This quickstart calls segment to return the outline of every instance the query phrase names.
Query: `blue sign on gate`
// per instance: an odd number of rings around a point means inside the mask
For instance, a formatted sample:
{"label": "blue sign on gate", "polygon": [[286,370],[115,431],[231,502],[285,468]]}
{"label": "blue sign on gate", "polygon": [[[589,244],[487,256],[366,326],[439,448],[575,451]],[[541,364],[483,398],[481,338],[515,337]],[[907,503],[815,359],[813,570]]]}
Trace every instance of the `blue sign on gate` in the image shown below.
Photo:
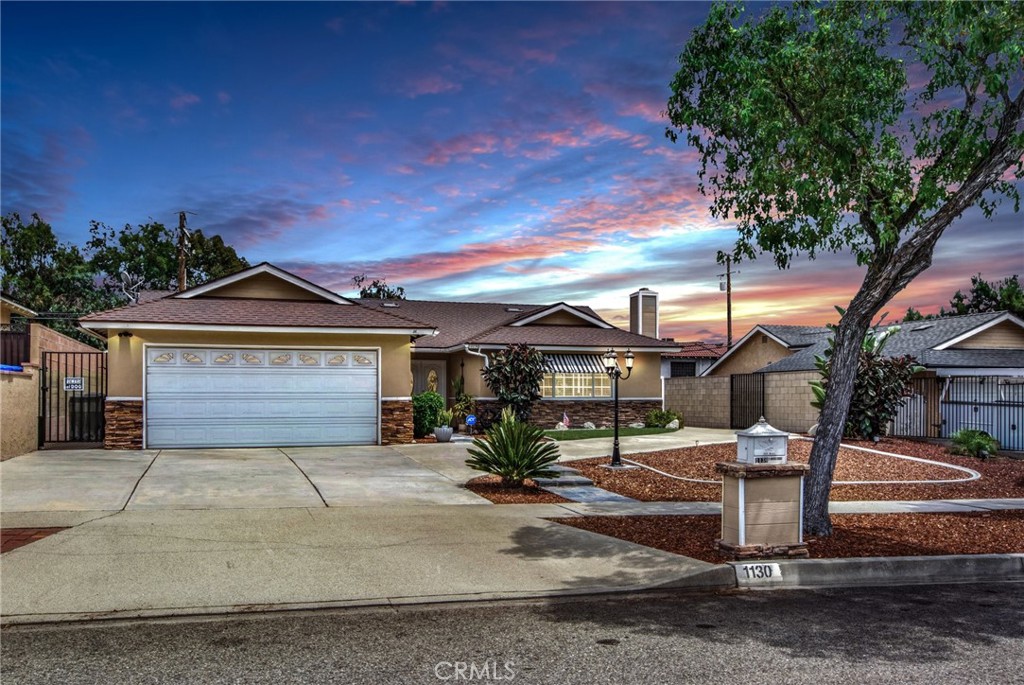
{"label": "blue sign on gate", "polygon": [[471,414],[466,416],[466,425],[469,426],[473,426],[476,424],[477,420],[476,416]]}

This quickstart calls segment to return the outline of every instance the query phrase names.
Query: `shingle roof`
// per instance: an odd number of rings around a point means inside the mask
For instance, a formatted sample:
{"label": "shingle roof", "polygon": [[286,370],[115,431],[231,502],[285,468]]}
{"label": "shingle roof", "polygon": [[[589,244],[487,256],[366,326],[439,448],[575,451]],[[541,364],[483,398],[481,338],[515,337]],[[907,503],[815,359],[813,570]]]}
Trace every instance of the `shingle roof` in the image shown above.
{"label": "shingle roof", "polygon": [[[883,352],[889,356],[913,355],[922,365],[930,367],[1024,367],[1024,350],[934,350],[933,348],[968,333],[972,330],[1003,316],[1005,312],[990,312],[903,323],[899,324],[900,330],[889,338]],[[791,355],[759,370],[775,372],[815,370],[814,357],[823,354],[827,347],[828,329],[820,329],[826,332],[809,346],[799,349]],[[798,327],[774,327],[762,326],[762,328],[802,328]],[[804,339],[812,337],[808,333]]]}
{"label": "shingle roof", "polygon": [[[397,300],[385,301],[359,298],[358,303],[386,311],[400,312],[415,319],[428,322],[438,329],[438,335],[417,339],[416,350],[443,350],[456,348],[465,344],[502,346],[514,343],[566,348],[623,347],[649,348],[653,347],[678,348],[678,344],[632,333],[613,327],[606,329],[588,325],[530,325],[516,326],[510,325],[551,307],[548,305],[450,302],[415,300]],[[604,321],[590,307],[574,307],[586,315]]]}
{"label": "shingle roof", "polygon": [[830,330],[826,327],[801,326],[793,325],[780,325],[770,324],[759,327],[785,343],[787,347],[794,348],[806,347],[828,337]]}
{"label": "shingle roof", "polygon": [[324,301],[252,299],[204,297],[189,299],[176,298],[172,295],[85,316],[81,320],[85,326],[93,322],[126,323],[214,325],[285,327],[346,328],[431,328],[426,324],[408,317],[356,304],[346,305]]}

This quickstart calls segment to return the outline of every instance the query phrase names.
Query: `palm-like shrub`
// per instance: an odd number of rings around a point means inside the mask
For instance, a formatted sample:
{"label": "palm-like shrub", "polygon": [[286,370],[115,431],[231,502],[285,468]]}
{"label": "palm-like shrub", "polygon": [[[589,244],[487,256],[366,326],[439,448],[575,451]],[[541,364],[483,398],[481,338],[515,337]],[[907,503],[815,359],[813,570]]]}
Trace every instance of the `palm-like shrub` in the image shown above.
{"label": "palm-like shrub", "polygon": [[970,429],[962,429],[952,436],[952,443],[948,451],[954,454],[978,457],[983,459],[996,454],[999,448],[999,442],[985,431]]}
{"label": "palm-like shrub", "polygon": [[486,439],[476,438],[468,452],[471,456],[465,463],[473,469],[500,476],[503,487],[521,487],[526,478],[550,478],[558,476],[558,472],[549,466],[558,459],[558,449],[555,443],[543,441],[543,430],[517,419],[513,410],[507,408],[502,412],[501,419],[486,432]]}

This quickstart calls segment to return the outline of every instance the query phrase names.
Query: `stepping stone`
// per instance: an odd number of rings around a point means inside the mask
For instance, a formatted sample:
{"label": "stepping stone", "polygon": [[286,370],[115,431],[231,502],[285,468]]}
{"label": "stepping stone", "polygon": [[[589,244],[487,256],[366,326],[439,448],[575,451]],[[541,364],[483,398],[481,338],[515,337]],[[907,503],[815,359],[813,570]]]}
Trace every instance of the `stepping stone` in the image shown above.
{"label": "stepping stone", "polygon": [[589,486],[593,485],[593,481],[581,475],[578,470],[565,466],[555,464],[550,467],[561,474],[556,478],[539,478],[533,479],[540,487],[560,487]]}
{"label": "stepping stone", "polygon": [[591,486],[562,486],[560,487],[544,487],[543,489],[575,502],[587,503],[600,502],[637,502],[637,500],[604,490],[600,488]]}

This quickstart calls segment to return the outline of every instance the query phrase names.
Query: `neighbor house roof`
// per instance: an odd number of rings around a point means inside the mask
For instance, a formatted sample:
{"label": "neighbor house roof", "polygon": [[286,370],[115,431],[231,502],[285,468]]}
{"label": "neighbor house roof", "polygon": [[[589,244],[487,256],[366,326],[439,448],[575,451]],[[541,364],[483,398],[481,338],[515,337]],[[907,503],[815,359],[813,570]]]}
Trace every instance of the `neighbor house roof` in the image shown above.
{"label": "neighbor house roof", "polygon": [[[1024,367],[1024,350],[1012,349],[981,350],[977,349],[942,349],[966,336],[975,334],[991,326],[1008,320],[1024,325],[1020,320],[1005,312],[984,313],[900,323],[900,330],[887,340],[884,351],[887,356],[913,355],[920,364],[931,368],[942,367],[977,367],[981,368],[1014,367]],[[821,356],[826,349],[830,331],[824,327],[817,329],[807,329],[799,338],[805,340],[812,340],[817,330],[817,339],[807,346],[789,346],[795,353],[758,370],[777,372],[815,370],[815,356]],[[771,327],[764,326],[760,328],[801,328],[797,327]]]}
{"label": "neighbor house roof", "polygon": [[[428,322],[439,330],[436,336],[418,339],[415,343],[415,351],[451,352],[469,345],[473,347],[499,348],[514,343],[521,343],[540,348],[559,348],[570,349],[614,347],[618,348],[678,350],[678,344],[632,333],[617,328],[606,322],[589,307],[560,304],[553,305],[453,302],[414,300],[392,300],[358,299],[358,303],[385,311],[398,312],[417,320]],[[536,322],[549,314],[564,314],[578,318],[581,325],[547,325]]]}
{"label": "neighbor house roof", "polygon": [[4,307],[17,314],[29,318],[33,318],[39,315],[36,312],[21,304],[13,300],[5,294],[0,294],[0,301],[4,306]]}
{"label": "neighbor house roof", "polygon": [[688,342],[675,343],[681,348],[679,352],[672,352],[662,355],[666,358],[671,359],[716,359],[722,356],[726,351],[726,346],[722,343],[708,343],[700,341]]}

